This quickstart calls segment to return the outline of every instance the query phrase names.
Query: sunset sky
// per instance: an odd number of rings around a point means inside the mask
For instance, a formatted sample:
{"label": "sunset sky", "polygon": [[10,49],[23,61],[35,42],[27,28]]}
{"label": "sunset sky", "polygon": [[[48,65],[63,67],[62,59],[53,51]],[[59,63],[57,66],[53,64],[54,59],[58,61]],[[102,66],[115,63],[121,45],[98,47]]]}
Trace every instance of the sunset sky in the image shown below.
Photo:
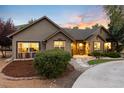
{"label": "sunset sky", "polygon": [[91,27],[91,26],[96,24],[97,23],[106,27],[109,22],[109,20],[106,15],[104,11],[103,6],[99,6],[91,5],[93,6],[79,5],[81,6],[77,5],[65,6],[66,5],[60,6],[51,5],[47,6],[46,5],[36,6],[21,6],[15,5],[17,6],[2,6],[1,4],[0,9],[0,18],[7,20],[9,18],[11,18],[13,21],[15,25],[19,25],[29,23],[27,22],[31,19],[37,19],[43,16],[47,16],[56,23],[60,25],[62,27],[66,27],[71,28],[75,26],[77,26],[81,29],[85,28],[86,27]]}

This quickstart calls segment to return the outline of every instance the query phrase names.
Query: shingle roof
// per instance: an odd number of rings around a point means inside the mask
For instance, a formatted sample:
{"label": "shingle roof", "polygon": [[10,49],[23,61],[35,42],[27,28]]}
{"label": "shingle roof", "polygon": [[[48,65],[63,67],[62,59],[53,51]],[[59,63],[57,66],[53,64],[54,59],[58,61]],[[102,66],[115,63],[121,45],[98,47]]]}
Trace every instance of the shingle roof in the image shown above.
{"label": "shingle roof", "polygon": [[16,26],[15,27],[17,31],[27,26],[29,24],[25,24]]}
{"label": "shingle roof", "polygon": [[[67,34],[71,36],[76,40],[84,40],[91,36],[92,35],[97,31],[99,30],[99,27],[95,29],[75,29],[63,28],[63,30],[65,33],[69,33]],[[17,30],[18,29],[25,27],[27,25],[23,25],[21,26],[17,26]]]}
{"label": "shingle roof", "polygon": [[[18,33],[23,31],[29,27],[40,21],[44,19],[46,19],[56,26],[56,27],[60,28],[60,31],[63,32],[65,33],[63,34],[65,34],[73,40],[85,40],[94,34],[95,32],[100,31],[101,27],[100,27],[93,29],[84,29],[86,30],[82,29],[74,29],[62,28],[55,23],[47,17],[45,16],[37,20],[31,24],[28,25],[26,24],[18,26],[17,25],[17,30],[20,30],[9,35],[7,36],[9,37],[14,36],[12,35],[18,34]],[[106,32],[108,32],[103,26],[102,28],[106,30]],[[51,34],[50,32],[50,34],[49,37]]]}
{"label": "shingle roof", "polygon": [[71,35],[75,40],[84,40],[91,36],[92,35],[99,30],[101,29],[98,28],[96,29],[89,29],[85,30],[81,29],[65,29],[65,31]]}
{"label": "shingle roof", "polygon": [[45,19],[46,19],[55,26],[60,29],[61,29],[61,27],[50,19],[46,16],[44,16],[42,17],[30,24],[26,25],[23,26],[21,30],[20,28],[19,31],[17,31],[7,36],[10,37],[11,37],[21,32],[35,24]]}
{"label": "shingle roof", "polygon": [[47,41],[48,40],[57,34],[60,33],[64,34],[64,35],[73,41],[74,41],[74,38],[69,34],[65,31],[63,30],[59,31],[57,31],[54,33],[50,35],[47,36],[49,37],[47,37],[42,41]]}

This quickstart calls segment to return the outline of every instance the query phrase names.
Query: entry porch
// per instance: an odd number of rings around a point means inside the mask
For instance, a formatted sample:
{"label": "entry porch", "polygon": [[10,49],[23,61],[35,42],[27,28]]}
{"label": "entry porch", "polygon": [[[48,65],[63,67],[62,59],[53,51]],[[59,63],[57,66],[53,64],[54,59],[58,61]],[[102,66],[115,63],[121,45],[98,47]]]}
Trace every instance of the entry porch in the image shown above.
{"label": "entry porch", "polygon": [[76,42],[72,42],[71,47],[72,56],[73,55],[88,55],[89,52],[90,54],[90,46],[88,42],[80,41],[74,41]]}

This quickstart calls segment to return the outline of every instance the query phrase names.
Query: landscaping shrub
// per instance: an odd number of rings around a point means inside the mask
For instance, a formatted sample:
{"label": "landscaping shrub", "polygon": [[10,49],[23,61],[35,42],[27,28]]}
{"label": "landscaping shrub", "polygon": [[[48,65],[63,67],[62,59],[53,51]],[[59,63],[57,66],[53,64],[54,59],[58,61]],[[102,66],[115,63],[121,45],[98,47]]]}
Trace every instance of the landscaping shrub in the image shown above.
{"label": "landscaping shrub", "polygon": [[103,56],[108,57],[116,58],[120,57],[120,53],[116,52],[107,52],[103,54]]}
{"label": "landscaping shrub", "polygon": [[62,74],[66,69],[70,59],[71,59],[71,57],[70,53],[67,52],[59,49],[54,49],[52,50],[48,50],[44,52],[38,53],[37,53],[35,58],[34,59],[34,65],[36,69],[41,76],[44,76],[48,78],[55,78]]}
{"label": "landscaping shrub", "polygon": [[88,56],[93,56],[92,53],[88,53]]}
{"label": "landscaping shrub", "polygon": [[94,51],[90,54],[93,56],[97,58],[100,58],[101,54],[101,52],[99,51]]}
{"label": "landscaping shrub", "polygon": [[115,58],[121,57],[120,54],[121,53],[115,52],[105,52],[95,51],[90,54],[88,55],[95,56],[97,58],[101,57],[100,56],[104,57],[108,57]]}

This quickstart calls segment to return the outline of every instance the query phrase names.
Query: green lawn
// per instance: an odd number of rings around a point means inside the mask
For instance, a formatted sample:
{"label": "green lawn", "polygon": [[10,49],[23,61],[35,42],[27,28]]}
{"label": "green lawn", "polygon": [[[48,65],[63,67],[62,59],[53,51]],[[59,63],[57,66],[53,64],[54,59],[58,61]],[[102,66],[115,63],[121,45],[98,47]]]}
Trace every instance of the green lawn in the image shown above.
{"label": "green lawn", "polygon": [[117,61],[117,59],[97,59],[95,60],[91,60],[87,63],[90,65],[93,65],[103,63],[113,61]]}

